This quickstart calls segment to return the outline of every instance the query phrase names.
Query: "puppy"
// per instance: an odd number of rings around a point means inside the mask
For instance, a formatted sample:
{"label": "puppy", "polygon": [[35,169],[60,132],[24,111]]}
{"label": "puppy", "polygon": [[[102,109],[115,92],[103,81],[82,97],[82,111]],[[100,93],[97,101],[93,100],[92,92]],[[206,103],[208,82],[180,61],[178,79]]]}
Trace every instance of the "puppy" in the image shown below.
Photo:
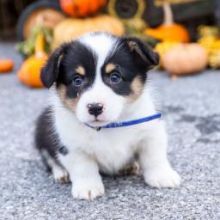
{"label": "puppy", "polygon": [[150,92],[146,72],[159,63],[159,57],[147,45],[137,38],[123,37],[119,38],[105,33],[90,33],[75,41],[63,45],[52,54],[42,71],[41,78],[45,86],[51,89],[51,103],[38,119],[36,131],[36,145],[46,163],[51,170],[55,179],[59,182],[65,182],[69,179],[72,183],[72,194],[74,198],[85,199],[93,199],[104,194],[104,187],[100,173],[116,174],[124,167],[133,162],[137,158],[146,183],[153,187],[177,187],[180,183],[180,177],[172,168],[167,158],[167,134],[162,120],[156,120],[127,127],[100,129],[95,129],[113,122],[129,121],[157,113]]}

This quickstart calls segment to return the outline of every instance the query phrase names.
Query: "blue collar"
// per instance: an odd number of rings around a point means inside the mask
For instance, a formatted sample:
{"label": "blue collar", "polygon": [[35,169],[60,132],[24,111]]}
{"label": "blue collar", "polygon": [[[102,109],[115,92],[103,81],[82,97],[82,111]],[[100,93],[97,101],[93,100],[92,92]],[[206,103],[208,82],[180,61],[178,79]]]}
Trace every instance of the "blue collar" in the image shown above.
{"label": "blue collar", "polygon": [[89,127],[97,130],[98,131],[99,131],[104,128],[112,128],[125,127],[135,125],[146,122],[161,118],[161,113],[157,113],[146,117],[141,118],[128,121],[120,122],[116,122],[110,123],[104,126],[96,127],[90,126],[89,124],[85,124]]}

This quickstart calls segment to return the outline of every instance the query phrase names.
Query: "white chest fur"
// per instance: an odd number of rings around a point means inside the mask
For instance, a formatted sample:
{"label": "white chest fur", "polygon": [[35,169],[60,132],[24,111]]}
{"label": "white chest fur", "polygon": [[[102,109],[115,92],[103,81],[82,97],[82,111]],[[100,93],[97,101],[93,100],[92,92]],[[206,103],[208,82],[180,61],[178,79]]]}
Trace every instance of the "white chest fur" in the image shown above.
{"label": "white chest fur", "polygon": [[60,117],[59,113],[59,117],[55,117],[56,123],[56,129],[62,142],[69,150],[70,154],[75,151],[80,150],[93,157],[97,162],[101,170],[108,173],[113,173],[117,171],[125,165],[133,156],[141,136],[140,135],[136,126],[131,128],[122,128],[108,129],[97,131],[83,125],[76,124],[74,120],[72,120],[68,117]]}

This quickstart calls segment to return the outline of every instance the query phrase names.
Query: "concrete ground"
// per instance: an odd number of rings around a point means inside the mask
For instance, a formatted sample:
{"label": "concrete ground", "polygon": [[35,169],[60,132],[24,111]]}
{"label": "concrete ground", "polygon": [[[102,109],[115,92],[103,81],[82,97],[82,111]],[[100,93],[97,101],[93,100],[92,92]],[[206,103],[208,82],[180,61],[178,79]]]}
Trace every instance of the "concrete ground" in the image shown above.
{"label": "concrete ground", "polygon": [[[44,220],[69,219],[76,220],[83,219],[87,220],[120,219],[134,220],[139,219],[155,220],[159,219],[174,220],[188,219],[219,220],[220,216],[220,72],[214,71],[207,71],[199,75],[181,78],[173,81],[163,73],[153,72],[149,75],[153,84],[158,90],[158,95],[161,102],[161,110],[167,123],[169,138],[169,157],[176,170],[181,174],[183,181],[181,187],[177,189],[155,189],[145,185],[143,179],[135,176],[119,177],[104,177],[106,192],[105,196],[91,202],[74,200],[71,196],[70,185],[60,185],[54,182],[52,178],[46,172],[38,154],[33,146],[33,139],[34,123],[36,118],[47,104],[48,91],[43,89],[39,90],[26,88],[17,81],[16,74],[0,75],[0,195],[0,220]],[[12,57],[16,62],[16,70],[22,59],[13,51],[13,44],[0,44],[0,57]]]}

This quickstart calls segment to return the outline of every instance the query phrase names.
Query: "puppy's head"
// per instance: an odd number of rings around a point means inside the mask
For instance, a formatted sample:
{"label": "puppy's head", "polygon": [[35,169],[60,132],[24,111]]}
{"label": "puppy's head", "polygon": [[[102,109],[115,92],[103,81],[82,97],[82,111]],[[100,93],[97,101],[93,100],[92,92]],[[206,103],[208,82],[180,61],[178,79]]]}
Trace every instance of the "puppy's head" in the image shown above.
{"label": "puppy's head", "polygon": [[49,88],[55,83],[56,90],[59,97],[65,106],[75,113],[77,118],[82,122],[87,123],[93,126],[100,126],[115,121],[119,118],[128,102],[135,101],[141,94],[147,77],[146,72],[154,66],[158,64],[159,59],[158,55],[151,50],[147,45],[137,38],[118,38],[105,33],[92,33],[84,36],[78,40],[65,44],[56,50],[50,57],[46,65],[42,71],[41,78],[45,86]]}

